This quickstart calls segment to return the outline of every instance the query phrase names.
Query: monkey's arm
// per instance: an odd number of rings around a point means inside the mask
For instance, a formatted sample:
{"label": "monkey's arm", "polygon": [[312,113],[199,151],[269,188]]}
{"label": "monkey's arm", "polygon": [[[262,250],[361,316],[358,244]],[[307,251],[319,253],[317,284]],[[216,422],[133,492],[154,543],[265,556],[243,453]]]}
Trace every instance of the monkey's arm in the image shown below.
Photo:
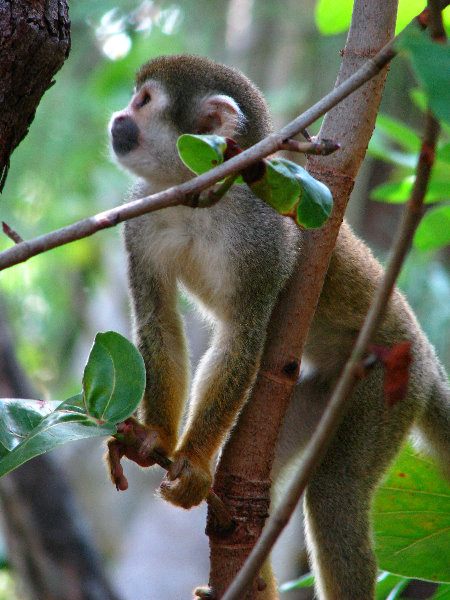
{"label": "monkey's arm", "polygon": [[211,462],[236,418],[246,399],[258,369],[265,338],[266,323],[261,323],[257,327],[253,321],[250,326],[246,315],[241,315],[240,321],[216,332],[212,345],[203,358],[196,374],[193,386],[191,406],[186,429],[177,447],[174,457],[174,466],[169,473],[169,479],[173,480],[162,485],[162,494],[167,500],[187,508],[200,503],[211,486]]}
{"label": "monkey's arm", "polygon": [[140,416],[155,434],[146,441],[148,451],[157,450],[167,455],[172,454],[176,444],[180,421],[187,393],[188,380],[187,367],[188,361],[182,323],[177,307],[177,295],[175,282],[150,272],[143,274],[143,264],[130,252],[129,257],[129,278],[133,307],[136,343],[144,359],[146,371],[146,387],[142,403]]}

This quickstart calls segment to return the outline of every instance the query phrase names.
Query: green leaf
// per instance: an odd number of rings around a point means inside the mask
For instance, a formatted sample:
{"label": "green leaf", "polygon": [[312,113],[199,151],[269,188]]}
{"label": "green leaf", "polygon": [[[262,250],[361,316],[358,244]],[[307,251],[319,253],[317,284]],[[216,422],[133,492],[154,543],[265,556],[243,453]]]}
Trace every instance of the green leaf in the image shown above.
{"label": "green leaf", "polygon": [[[401,203],[407,201],[410,197],[414,181],[414,176],[410,176],[399,182],[388,183],[377,186],[371,193],[371,198],[375,200],[390,203]],[[426,192],[425,201],[427,203],[437,202],[443,199],[450,197],[450,183],[447,181],[430,181]]]}
{"label": "green leaf", "polygon": [[370,141],[367,151],[370,156],[374,157],[386,162],[401,166],[413,172],[417,164],[417,154],[403,152],[390,148],[386,142],[385,136],[378,127],[374,132]]}
{"label": "green leaf", "polygon": [[437,118],[450,123],[450,46],[433,41],[424,33],[419,31],[416,25],[411,25],[397,41],[397,48],[408,57],[419,82],[427,94],[431,110]]}
{"label": "green leaf", "polygon": [[407,450],[401,454],[376,494],[374,510],[374,526],[377,555],[380,567],[398,575],[445,582],[450,578],[448,560],[450,545],[450,487],[442,480],[431,462]]}
{"label": "green leaf", "polygon": [[[315,16],[316,24],[320,32],[324,35],[330,35],[344,32],[348,29],[350,24],[353,4],[353,0],[341,0],[337,2],[334,0],[318,0],[315,11]],[[398,7],[396,27],[396,34],[407,26],[411,20],[425,8],[426,4],[426,0],[400,0]],[[449,22],[450,11],[445,10],[443,12],[445,24]]]}
{"label": "green leaf", "polygon": [[24,440],[27,434],[42,421],[43,418],[55,410],[62,402],[54,402],[35,400],[9,399],[4,398],[0,402],[0,443],[9,451],[11,451]]}
{"label": "green leaf", "polygon": [[286,582],[279,586],[279,590],[283,592],[288,591],[295,589],[305,588],[314,586],[314,575],[308,573],[293,581]]}
{"label": "green leaf", "polygon": [[333,205],[333,199],[330,191],[323,183],[315,179],[304,169],[295,163],[284,159],[277,159],[277,162],[286,166],[299,183],[301,188],[301,193],[298,205],[297,203],[295,221],[300,225],[307,228],[319,228],[326,222],[331,213]]}
{"label": "green leaf", "polygon": [[[320,228],[330,215],[332,207],[332,195],[326,186],[309,175],[305,169],[290,161],[283,159],[260,160],[261,174],[255,179],[249,180],[249,186],[256,195],[283,215],[292,217],[301,226],[311,228]],[[197,174],[204,172],[223,162],[227,144],[227,139],[216,135],[204,136],[185,134],[178,139],[178,150],[181,158],[186,165]]]}
{"label": "green leaf", "polygon": [[[113,423],[100,423],[77,411],[73,411],[60,405],[60,407],[41,420],[39,424],[30,430],[22,442],[0,460],[0,477],[32,458],[51,450],[65,443],[76,440],[99,436],[111,435],[117,431]],[[81,393],[78,397],[80,402],[82,401]]]}
{"label": "green leaf", "polygon": [[56,402],[50,403],[27,400],[6,399],[0,400],[0,477],[33,457],[53,449],[70,441],[114,434],[116,430],[116,424],[124,420],[134,412],[142,397],[145,387],[145,370],[142,358],[135,347],[122,336],[114,332],[98,333],[84,372],[83,381],[83,392],[60,403]]}
{"label": "green leaf", "polygon": [[265,167],[258,180],[249,183],[250,187],[255,194],[274,208],[282,215],[292,217],[298,225],[308,228],[317,228],[322,226],[328,218],[332,210],[333,200],[329,189],[322,183],[310,176],[305,169],[287,159],[277,158],[262,161]]}
{"label": "green leaf", "polygon": [[438,150],[436,154],[436,159],[440,160],[447,164],[450,164],[450,142],[441,146]]}
{"label": "green leaf", "polygon": [[264,169],[261,178],[249,184],[249,186],[256,195],[284,216],[293,215],[296,206],[299,200],[301,189],[298,182],[289,169],[281,160],[274,159],[272,160],[263,160]]}
{"label": "green leaf", "polygon": [[399,595],[409,582],[409,578],[406,578],[383,571],[379,575],[377,579],[376,590],[376,600],[386,600],[389,596],[389,600],[393,600],[399,597]]}
{"label": "green leaf", "polygon": [[399,145],[403,149],[408,152],[417,153],[420,149],[421,142],[420,138],[414,130],[408,126],[396,119],[383,114],[379,114],[376,121],[376,128],[382,131],[384,135]]}
{"label": "green leaf", "polygon": [[440,584],[434,595],[433,595],[431,600],[450,600],[450,584]]}
{"label": "green leaf", "polygon": [[413,243],[415,247],[421,250],[435,249],[444,247],[450,243],[450,204],[446,204],[429,210],[424,216],[417,229]]}
{"label": "green leaf", "polygon": [[[122,336],[115,332],[111,331],[104,333],[98,333],[83,375],[84,398],[86,405],[86,412],[99,419],[115,423],[121,422],[133,413],[142,398],[145,387],[145,367],[141,356],[135,346]],[[129,408],[131,398],[133,406]]]}
{"label": "green leaf", "polygon": [[227,146],[226,138],[215,135],[203,135],[183,134],[178,138],[177,145],[178,151],[181,159],[188,168],[198,175],[203,173],[215,167],[224,161],[224,156]]}

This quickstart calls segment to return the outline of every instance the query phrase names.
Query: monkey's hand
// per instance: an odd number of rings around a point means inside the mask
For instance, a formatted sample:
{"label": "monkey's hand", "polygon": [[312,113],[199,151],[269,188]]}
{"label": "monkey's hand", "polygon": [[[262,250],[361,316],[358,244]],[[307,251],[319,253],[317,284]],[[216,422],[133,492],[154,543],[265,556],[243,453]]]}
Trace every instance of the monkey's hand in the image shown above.
{"label": "monkey's hand", "polygon": [[207,496],[212,483],[212,475],[208,464],[204,464],[190,456],[189,457],[181,452],[177,452],[174,456],[174,460],[168,471],[167,477],[162,483],[160,487],[160,492],[164,499],[174,504],[183,508],[188,509],[201,503]]}
{"label": "monkey's hand", "polygon": [[123,469],[120,462],[123,456],[143,467],[148,467],[153,465],[166,457],[165,445],[162,434],[157,430],[142,424],[132,417],[131,417],[117,426],[117,431],[120,435],[120,439],[112,438],[107,442],[107,452],[106,459],[111,479],[119,491],[128,489],[128,482],[123,473]]}

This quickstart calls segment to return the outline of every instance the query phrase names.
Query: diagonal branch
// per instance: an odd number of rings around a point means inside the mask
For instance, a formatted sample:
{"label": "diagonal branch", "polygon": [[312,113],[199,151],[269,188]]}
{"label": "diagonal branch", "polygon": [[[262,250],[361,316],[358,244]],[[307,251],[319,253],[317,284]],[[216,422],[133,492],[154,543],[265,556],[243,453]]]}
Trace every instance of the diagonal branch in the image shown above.
{"label": "diagonal branch", "polygon": [[[0,271],[27,260],[31,257],[57,247],[89,236],[103,229],[112,227],[123,221],[160,209],[189,203],[189,196],[200,192],[228,176],[240,171],[281,148],[285,142],[296,135],[380,72],[396,54],[395,43],[399,35],[380,50],[373,58],[369,60],[354,74],[277,133],[272,134],[252,147],[212,170],[175,187],[106,211],[30,240],[22,242],[0,253]],[[414,20],[421,28],[426,21],[427,9]],[[443,4],[447,6],[450,0],[444,0]]]}
{"label": "diagonal branch", "polygon": [[271,549],[289,520],[315,469],[323,458],[344,413],[349,395],[361,371],[361,362],[378,326],[382,319],[397,278],[410,247],[414,234],[423,214],[424,208],[423,203],[434,159],[434,153],[439,132],[439,125],[432,115],[428,113],[425,128],[425,132],[416,172],[416,178],[410,199],[407,205],[393,245],[391,256],[384,276],[356,342],[354,350],[347,364],[319,424],[305,450],[301,465],[286,491],[278,508],[271,516],[244,566],[221,600],[238,600],[259,572]]}
{"label": "diagonal branch", "polygon": [[[269,505],[270,469],[282,420],[297,379],[301,353],[320,293],[331,254],[356,174],[362,161],[374,125],[387,70],[327,114],[318,137],[335,139],[341,143],[342,151],[324,160],[318,157],[308,159],[307,170],[314,176],[328,184],[334,198],[333,215],[320,230],[303,231],[304,242],[296,270],[273,313],[268,331],[268,338],[258,377],[250,399],[244,408],[222,454],[215,476],[214,490],[224,499],[238,526],[234,535],[224,541],[217,538],[212,527],[207,529],[210,536],[211,558],[210,586],[222,600],[263,598],[267,600],[278,596],[267,564],[261,569],[269,587],[261,594],[256,575],[266,554],[265,550],[249,566],[250,570],[233,584],[233,579],[242,567],[261,532]],[[358,74],[364,57],[374,53],[391,37],[395,24],[396,2],[367,3],[363,0],[355,0],[351,26],[343,54],[344,57],[336,85],[338,90],[342,80],[350,81],[352,73]],[[426,26],[428,11],[418,16]],[[282,514],[280,524],[282,529],[289,518]],[[341,243],[334,252],[342,253],[345,246]],[[274,532],[262,533],[265,538]],[[269,543],[273,543],[276,533]]]}

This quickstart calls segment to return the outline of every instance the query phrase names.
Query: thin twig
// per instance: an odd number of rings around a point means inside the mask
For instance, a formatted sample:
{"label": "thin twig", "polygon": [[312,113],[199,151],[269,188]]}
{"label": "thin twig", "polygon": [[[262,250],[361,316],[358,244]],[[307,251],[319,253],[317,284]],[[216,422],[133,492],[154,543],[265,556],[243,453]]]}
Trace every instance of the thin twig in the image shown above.
{"label": "thin twig", "polygon": [[[87,237],[103,229],[112,227],[123,221],[171,206],[183,204],[187,196],[196,194],[234,173],[241,171],[255,162],[276,151],[285,140],[292,138],[381,71],[397,53],[394,47],[399,35],[382,48],[379,52],[339,86],[278,132],[270,135],[247,150],[209,171],[180,185],[109,210],[30,240],[21,243],[0,253],[0,270],[4,269],[27,260],[31,257],[67,243]],[[422,28],[423,15],[428,12],[426,10],[413,20]],[[450,0],[442,0],[441,5],[446,6]]]}
{"label": "thin twig", "polygon": [[225,195],[235,182],[239,175],[239,173],[234,173],[226,178],[217,189],[210,189],[205,194],[196,194],[192,196],[188,196],[183,203],[184,204],[193,208],[209,208],[218,202]]}
{"label": "thin twig", "polygon": [[2,228],[4,233],[12,240],[17,244],[23,242],[24,240],[16,231],[9,226],[6,222],[2,221]]}
{"label": "thin twig", "polygon": [[396,280],[411,244],[413,236],[423,214],[423,202],[434,159],[434,152],[439,131],[439,125],[432,115],[427,114],[424,136],[416,172],[415,182],[392,248],[391,256],[386,271],[372,303],[365,321],[357,339],[353,352],[346,365],[324,413],[305,451],[301,465],[285,493],[279,506],[269,519],[259,539],[242,568],[221,600],[239,600],[258,573],[276,541],[289,520],[314,471],[323,458],[337,428],[344,414],[350,393],[360,373],[361,362],[372,338],[383,317]]}
{"label": "thin twig", "polygon": [[440,7],[440,0],[428,0],[429,18],[429,23],[430,33],[433,40],[436,41],[445,43],[447,39]]}
{"label": "thin twig", "polygon": [[281,143],[278,149],[282,150],[299,152],[307,154],[321,155],[323,156],[331,154],[340,148],[339,144],[331,140],[323,139],[317,142],[310,141],[306,142],[302,142],[292,139],[288,139]]}

